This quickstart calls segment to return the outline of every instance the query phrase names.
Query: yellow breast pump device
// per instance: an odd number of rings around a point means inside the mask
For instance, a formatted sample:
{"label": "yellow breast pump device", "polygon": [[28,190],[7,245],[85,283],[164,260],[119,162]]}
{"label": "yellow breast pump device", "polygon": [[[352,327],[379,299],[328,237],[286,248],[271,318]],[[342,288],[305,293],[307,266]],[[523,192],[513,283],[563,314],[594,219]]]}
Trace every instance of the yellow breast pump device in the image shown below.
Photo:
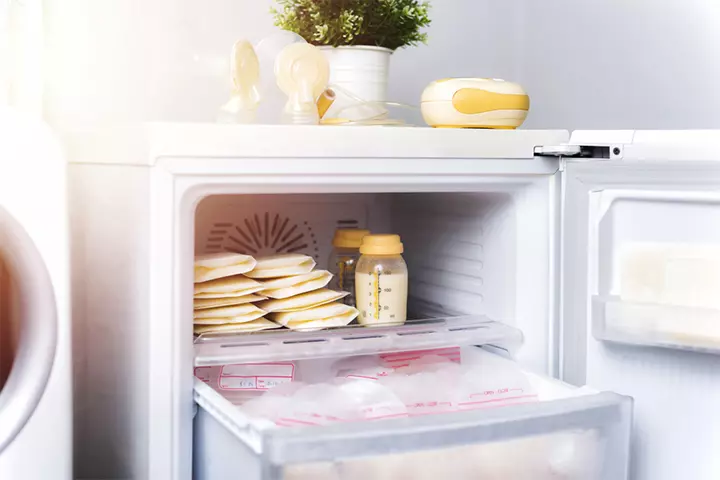
{"label": "yellow breast pump device", "polygon": [[455,78],[435,81],[426,88],[422,96],[421,105],[422,114],[427,124],[433,127],[459,128],[516,129],[526,120],[530,104],[529,96],[519,84],[499,79],[471,78]]}

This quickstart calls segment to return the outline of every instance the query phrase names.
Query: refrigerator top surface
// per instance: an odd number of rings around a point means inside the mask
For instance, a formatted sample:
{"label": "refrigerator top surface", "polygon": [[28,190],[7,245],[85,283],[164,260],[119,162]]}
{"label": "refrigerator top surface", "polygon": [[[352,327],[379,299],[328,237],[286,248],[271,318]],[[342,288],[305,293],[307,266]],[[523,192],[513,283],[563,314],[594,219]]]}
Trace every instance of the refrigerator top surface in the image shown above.
{"label": "refrigerator top surface", "polygon": [[563,130],[510,130],[442,129],[411,127],[349,127],[262,125],[234,125],[183,123],[154,123],[133,127],[124,127],[68,133],[65,138],[71,163],[153,165],[161,158],[281,159],[285,158],[330,159],[352,159],[360,163],[363,159],[497,159],[534,161],[534,146],[568,143],[569,133]]}

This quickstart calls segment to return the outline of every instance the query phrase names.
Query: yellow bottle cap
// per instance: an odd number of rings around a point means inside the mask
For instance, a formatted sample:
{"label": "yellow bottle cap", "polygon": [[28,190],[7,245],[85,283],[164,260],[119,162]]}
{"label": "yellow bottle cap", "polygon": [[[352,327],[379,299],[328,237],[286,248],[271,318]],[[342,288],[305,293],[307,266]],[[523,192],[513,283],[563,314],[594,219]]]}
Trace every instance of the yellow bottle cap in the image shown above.
{"label": "yellow bottle cap", "polygon": [[358,249],[361,245],[364,237],[370,234],[370,230],[356,229],[337,229],[332,243],[335,248],[349,248]]}
{"label": "yellow bottle cap", "polygon": [[404,248],[399,235],[369,235],[364,237],[360,250],[361,254],[378,255],[394,255],[403,254]]}

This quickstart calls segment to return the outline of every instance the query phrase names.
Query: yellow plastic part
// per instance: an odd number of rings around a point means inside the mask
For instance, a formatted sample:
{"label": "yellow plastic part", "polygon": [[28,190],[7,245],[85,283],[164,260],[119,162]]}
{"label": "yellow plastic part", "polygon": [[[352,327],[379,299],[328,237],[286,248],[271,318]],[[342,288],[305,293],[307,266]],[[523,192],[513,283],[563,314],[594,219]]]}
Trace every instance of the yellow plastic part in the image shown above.
{"label": "yellow plastic part", "polygon": [[321,94],[317,101],[317,105],[319,117],[321,119],[323,118],[336,99],[336,94],[332,89],[328,88]]}
{"label": "yellow plastic part", "polygon": [[480,89],[468,88],[464,88],[457,91],[454,95],[452,101],[456,110],[461,113],[470,115],[483,113],[500,110],[521,110],[528,111],[530,106],[529,96],[525,95],[511,94],[503,94]]}
{"label": "yellow plastic part", "polygon": [[368,230],[360,229],[337,229],[332,242],[333,246],[339,248],[349,248],[358,249],[362,244],[363,238],[372,233]]}
{"label": "yellow plastic part", "polygon": [[494,126],[472,125],[465,126],[449,125],[433,125],[432,128],[447,129],[487,129],[514,130],[518,128],[514,126]]}
{"label": "yellow plastic part", "polygon": [[360,254],[377,255],[398,255],[404,253],[404,248],[399,235],[390,235],[368,235],[364,237],[360,249]]}
{"label": "yellow plastic part", "polygon": [[349,119],[341,118],[323,118],[320,123],[323,125],[342,125],[347,124],[351,122]]}

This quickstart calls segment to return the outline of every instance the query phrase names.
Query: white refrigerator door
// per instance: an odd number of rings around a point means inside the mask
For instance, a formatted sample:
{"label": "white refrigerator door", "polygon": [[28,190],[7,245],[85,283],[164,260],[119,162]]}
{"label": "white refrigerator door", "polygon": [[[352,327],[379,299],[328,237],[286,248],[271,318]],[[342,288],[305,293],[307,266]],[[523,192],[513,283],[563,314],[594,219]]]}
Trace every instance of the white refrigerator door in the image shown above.
{"label": "white refrigerator door", "polygon": [[568,159],[563,165],[561,373],[564,380],[629,395],[635,399],[631,478],[638,480],[712,479],[720,476],[720,330],[720,132],[650,132],[623,131],[617,132],[575,132],[571,143],[583,145],[610,145],[602,159]]}

